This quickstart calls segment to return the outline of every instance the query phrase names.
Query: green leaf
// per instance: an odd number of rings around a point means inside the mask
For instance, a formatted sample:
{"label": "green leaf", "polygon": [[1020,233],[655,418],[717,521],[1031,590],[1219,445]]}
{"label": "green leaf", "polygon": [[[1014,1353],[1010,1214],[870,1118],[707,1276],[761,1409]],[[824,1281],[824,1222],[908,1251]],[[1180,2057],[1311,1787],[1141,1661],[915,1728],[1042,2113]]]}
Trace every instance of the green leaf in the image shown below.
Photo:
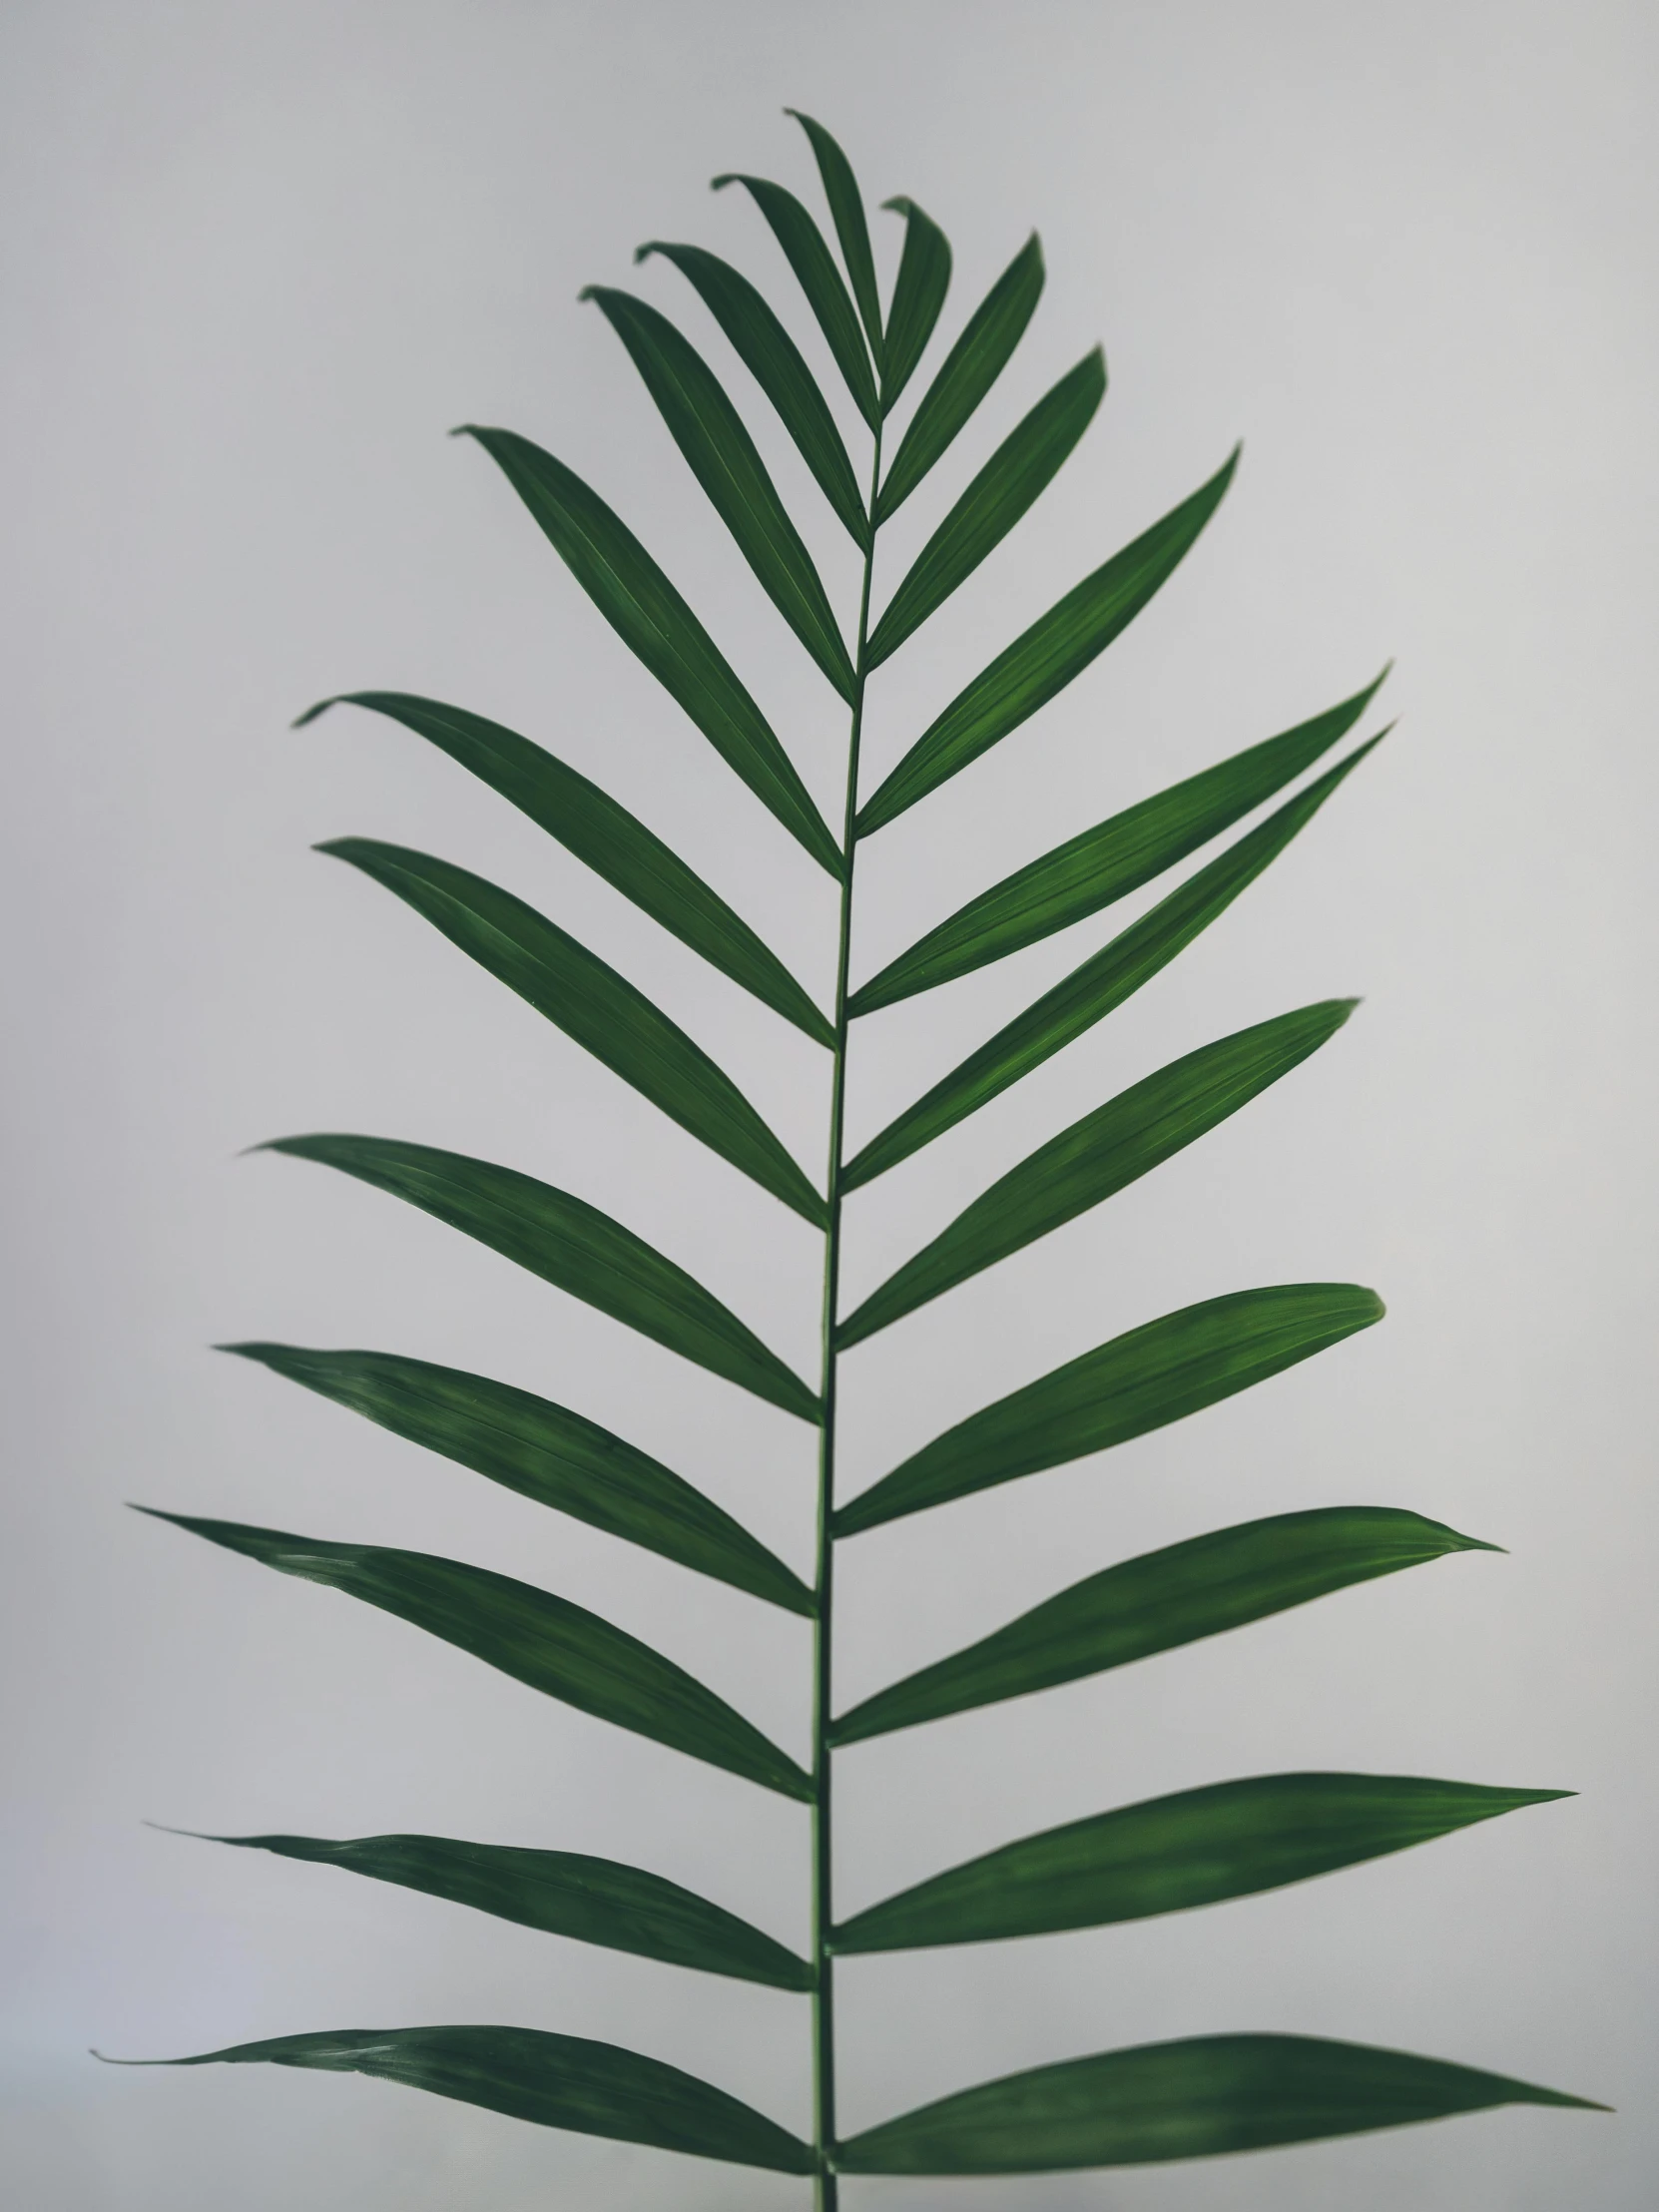
{"label": "green leaf", "polygon": [[262,1149],[322,1163],[407,1201],[595,1308],[790,1412],[815,1423],[822,1417],[819,1398],[742,1322],[684,1271],[614,1220],[570,1194],[492,1163],[417,1144],[330,1132],[276,1140]]}
{"label": "green leaf", "polygon": [[988,556],[1031,506],[1072,451],[1096,411],[1106,387],[1104,356],[1098,346],[1044,396],[1000,445],[947,514],[901,582],[876,625],[865,652],[865,672],[887,659]]}
{"label": "green leaf", "polygon": [[1498,1549],[1413,1513],[1386,1507],[1343,1506],[1265,1517],[1205,1534],[1119,1563],[1078,1582],[975,1643],[885,1688],[852,1708],[831,1726],[831,1742],[842,1745],[1080,1679],[1245,1625],[1357,1584],[1457,1552]]}
{"label": "green leaf", "polygon": [[996,1033],[869,1142],[846,1167],[840,1179],[843,1192],[871,1180],[928,1143],[1056,1053],[1129,998],[1193,941],[1279,855],[1378,741],[1378,737],[1353,753],[1195,874]]}
{"label": "green leaf", "polygon": [[632,984],[536,910],[484,879],[435,857],[370,839],[342,838],[315,848],[349,863],[405,901],[461,949],[702,1142],[818,1228],[828,1224],[828,1205],[770,1128],[716,1063]]}
{"label": "green leaf", "polygon": [[602,1858],[560,1852],[504,1847],[419,1835],[387,1835],[342,1841],[283,1835],[206,1838],[212,1841],[327,1866],[417,1891],[543,1932],[680,1965],[797,1991],[810,1990],[814,1979],[809,1963],[742,1919],[664,1878]]}
{"label": "green leaf", "polygon": [[801,202],[783,187],[751,175],[726,173],[711,181],[717,192],[732,184],[742,184],[757,204],[788,259],[860,413],[873,429],[880,418],[869,356],[850,299],[817,224]]}
{"label": "green leaf", "polygon": [[821,579],[740,416],[701,355],[663,314],[626,291],[591,285],[580,296],[596,301],[627,347],[676,442],[766,592],[841,698],[852,701],[853,670]]}
{"label": "green leaf", "polygon": [[862,1015],[963,975],[1079,921],[1144,885],[1232,825],[1299,775],[1353,727],[1383,680],[1386,670],[1372,685],[1331,711],[1235,756],[1098,824],[995,884],[947,918],[850,995],[848,1015]]}
{"label": "green leaf", "polygon": [[139,1507],[144,1512],[275,1569],[342,1592],[403,1619],[543,1694],[797,1800],[812,1801],[813,1783],[797,1764],[725,1701],[640,1640],[565,1599],[492,1571],[420,1552],[306,1538],[302,1535]]}
{"label": "green leaf", "polygon": [[883,334],[877,287],[866,219],[859,190],[844,151],[824,127],[797,109],[785,111],[801,124],[811,142],[857,306],[877,369],[883,368]]}
{"label": "green leaf", "polygon": [[1030,2172],[1149,2163],[1218,2155],[1359,2133],[1516,2103],[1596,2109],[1588,2100],[1452,2063],[1371,2046],[1292,2035],[1229,2034],[1143,2045],[1042,2067],[978,2085],[861,2133],[840,2146],[836,2164],[847,2173],[962,2174]]}
{"label": "green leaf", "polygon": [[994,384],[1028,324],[1043,287],[1045,274],[1039,240],[1034,232],[974,312],[921,399],[888,468],[875,503],[874,520],[877,526],[889,519],[946,450]]}
{"label": "green leaf", "polygon": [[810,2148],[749,2105],[677,2068],[608,2043],[515,2026],[453,2025],[390,2029],[344,2029],[266,2039],[173,2060],[126,2062],[183,2065],[266,2062],[308,2069],[362,2073],[544,2125],[800,2175],[815,2169]]}
{"label": "green leaf", "polygon": [[508,431],[464,424],[455,434],[473,437],[490,454],[601,613],[759,799],[837,881],[844,871],[840,852],[788,756],[761,711],[677,590],[613,510],[573,472],[532,442]]}
{"label": "green leaf", "polygon": [[916,1308],[1107,1199],[1215,1127],[1323,1045],[1345,1023],[1357,1001],[1343,1000],[1307,1007],[1231,1035],[1173,1062],[1072,1125],[995,1183],[839,1325],[834,1336],[838,1350],[858,1343]]}
{"label": "green leaf", "polygon": [[630,900],[721,971],[827,1048],[834,1048],[834,1029],[777,957],[719,895],[628,811],[594,784],[525,738],[500,725],[446,704],[397,692],[370,691],[324,700],[299,717],[294,727],[304,726],[335,704],[353,704],[394,719],[429,741],[506,799]]}
{"label": "green leaf", "polygon": [[408,1358],[361,1350],[328,1351],[267,1343],[241,1343],[218,1348],[255,1362],[526,1497],[809,1618],[816,1612],[814,1595],[795,1574],[743,1526],[671,1469],[620,1437],[572,1410],[490,1379]]}
{"label": "green leaf", "polygon": [[1238,462],[1237,449],[1206,484],[1085,579],[1025,631],[955,698],[895,767],[857,817],[856,833],[862,837],[885,826],[1014,730],[1080,675],[1147,605],[1180,564],[1221,502]]}
{"label": "green leaf", "polygon": [[1238,1292],[1179,1310],[1115,1338],[973,1414],[924,1447],[833,1514],[833,1532],[841,1537],[1002,1482],[1111,1447],[1198,1411],[1269,1378],[1382,1319],[1384,1308],[1375,1292],[1352,1284],[1294,1284]]}
{"label": "green leaf", "polygon": [[1025,1838],[910,1888],[854,1917],[833,1933],[836,1952],[866,1952],[1002,1939],[1120,1923],[1254,1895],[1396,1852],[1513,1810],[1570,1796],[1572,1792],[1509,1789],[1404,1777],[1303,1772],[1255,1777],[1149,1800]]}
{"label": "green leaf", "polygon": [[948,289],[952,263],[951,250],[941,231],[915,202],[902,196],[881,203],[884,209],[902,216],[906,224],[905,239],[886,325],[884,362],[880,398],[883,419],[896,402],[919,361],[934,328]]}
{"label": "green leaf", "polygon": [[653,241],[636,250],[636,263],[656,254],[668,259],[689,278],[771,403],[832,508],[862,552],[869,550],[870,523],[840,435],[813,374],[793,340],[766,300],[744,276],[720,258],[698,247]]}

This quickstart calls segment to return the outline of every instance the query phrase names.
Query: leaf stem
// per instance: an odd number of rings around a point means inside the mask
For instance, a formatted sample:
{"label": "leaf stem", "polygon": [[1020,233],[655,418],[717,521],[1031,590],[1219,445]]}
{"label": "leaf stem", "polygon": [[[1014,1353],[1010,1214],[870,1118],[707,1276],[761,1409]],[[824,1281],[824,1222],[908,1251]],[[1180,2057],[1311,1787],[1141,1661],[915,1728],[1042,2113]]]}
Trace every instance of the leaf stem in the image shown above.
{"label": "leaf stem", "polygon": [[[832,1926],[832,1838],[830,1724],[833,1587],[833,1541],[831,1533],[836,1415],[836,1352],[834,1338],[840,1244],[843,1109],[848,1028],[848,974],[855,839],[854,827],[875,532],[873,521],[862,574],[846,779],[842,845],[843,863],[834,1008],[833,1068],[830,1128],[823,1316],[822,1424],[817,1541],[814,1689],[812,1954],[815,1970],[813,2017],[817,2212],[836,2212],[833,1999],[833,1963],[829,1944]],[[879,481],[881,433],[876,422],[868,504],[873,517]]]}

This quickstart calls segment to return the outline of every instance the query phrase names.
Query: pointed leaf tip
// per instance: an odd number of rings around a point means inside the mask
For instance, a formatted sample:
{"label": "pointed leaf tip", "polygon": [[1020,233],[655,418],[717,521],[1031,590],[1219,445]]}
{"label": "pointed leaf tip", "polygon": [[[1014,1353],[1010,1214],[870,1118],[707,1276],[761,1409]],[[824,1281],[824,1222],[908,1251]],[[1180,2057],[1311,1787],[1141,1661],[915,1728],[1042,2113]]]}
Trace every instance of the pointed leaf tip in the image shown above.
{"label": "pointed leaf tip", "polygon": [[646,996],[546,917],[494,884],[430,855],[360,837],[342,837],[316,847],[361,871],[402,899],[483,967],[690,1133],[821,1229],[829,1222],[825,1202],[808,1177],[723,1070]]}
{"label": "pointed leaf tip", "polygon": [[1413,2053],[1297,2035],[1227,2033],[1095,2054],[983,2083],[871,2128],[838,2146],[843,2173],[1000,2174],[1159,2163],[1353,2135],[1511,2104],[1608,2109],[1560,2091]]}
{"label": "pointed leaf tip", "polygon": [[1299,1009],[1210,1043],[1157,1071],[1076,1122],[993,1184],[838,1324],[834,1342],[842,1349],[858,1343],[930,1300],[1099,1205],[1187,1148],[1320,1050],[1348,1022],[1354,1001],[1327,1001]]}
{"label": "pointed leaf tip", "polygon": [[496,1164],[403,1141],[320,1132],[272,1141],[265,1149],[326,1165],[408,1202],[661,1344],[815,1424],[823,1418],[819,1396],[737,1318],[688,1274],[622,1225],[571,1194]]}
{"label": "pointed leaf tip", "polygon": [[832,1724],[831,1741],[838,1746],[1074,1681],[1226,1632],[1378,1577],[1391,1575],[1474,1546],[1448,1527],[1394,1507],[1346,1506],[1277,1515],[1214,1531],[1096,1572],[967,1647],[868,1697]]}
{"label": "pointed leaf tip", "polygon": [[325,1539],[212,1518],[162,1514],[186,1531],[244,1558],[375,1606],[543,1695],[800,1802],[812,1802],[814,1784],[804,1770],[738,1711],[661,1653],[601,1617],[544,1589],[438,1555]]}
{"label": "pointed leaf tip", "polygon": [[761,802],[837,881],[844,878],[845,859],[769,722],[690,607],[637,537],[590,485],[552,454],[515,432],[469,426],[593,605]]}
{"label": "pointed leaf tip", "polygon": [[513,1491],[808,1618],[816,1612],[814,1596],[800,1578],[743,1527],[669,1467],[583,1414],[489,1378],[400,1356],[358,1349],[326,1350],[266,1342],[234,1347],[247,1360]]}
{"label": "pointed leaf tip", "polygon": [[537,2124],[790,2173],[809,2174],[816,2165],[811,2148],[753,2107],[680,2069],[614,2045],[543,2031],[488,2025],[444,2025],[409,2028],[346,2029],[278,2037],[147,2064],[276,2063],[295,2067],[366,2074]]}
{"label": "pointed leaf tip", "polygon": [[[1226,462],[1190,495],[1090,573],[1009,644],[964,688],[913,744],[858,813],[854,828],[859,838],[872,834],[1020,726],[1086,670],[1157,595],[1202,535],[1230,487],[1241,448],[1236,447]],[[917,412],[876,504],[876,524],[891,514],[916,474],[905,474],[906,455],[934,398],[932,389]],[[1035,291],[1026,291],[1022,308],[1027,317],[1035,301]],[[948,360],[933,390],[952,375]]]}
{"label": "pointed leaf tip", "polygon": [[310,706],[294,719],[289,725],[290,730],[297,730],[308,725],[317,719],[332,706],[339,703],[343,695],[331,695]]}
{"label": "pointed leaf tip", "polygon": [[1043,286],[1044,275],[1034,233],[969,318],[920,401],[883,478],[874,513],[877,525],[896,511],[956,437],[995,382],[1027,326]]}
{"label": "pointed leaf tip", "polygon": [[671,320],[642,298],[610,286],[594,285],[582,296],[596,300],[631,356],[671,436],[732,535],[758,581],[840,697],[850,705],[854,692],[853,666],[818,571],[739,412],[705,359]]}
{"label": "pointed leaf tip", "polygon": [[984,464],[932,534],[885,607],[869,639],[863,660],[866,672],[880,665],[969,577],[1013,529],[1071,454],[1092,420],[1106,389],[1104,355],[1098,345],[1062,377],[1025,415]]}
{"label": "pointed leaf tip", "polygon": [[1124,1923],[1262,1894],[1394,1854],[1568,1794],[1392,1775],[1305,1772],[1253,1776],[1125,1806],[1025,1838],[926,1880],[865,1910],[834,1930],[833,1948],[850,1953],[971,1943]]}

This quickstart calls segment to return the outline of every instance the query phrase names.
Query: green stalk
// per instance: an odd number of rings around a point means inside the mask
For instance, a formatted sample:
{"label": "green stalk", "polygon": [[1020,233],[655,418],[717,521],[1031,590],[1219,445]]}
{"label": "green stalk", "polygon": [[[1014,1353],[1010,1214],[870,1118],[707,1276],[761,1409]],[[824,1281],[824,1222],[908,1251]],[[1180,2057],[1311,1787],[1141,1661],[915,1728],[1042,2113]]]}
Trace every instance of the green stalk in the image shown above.
{"label": "green stalk", "polygon": [[[822,1424],[818,1510],[814,1679],[814,1757],[812,1954],[815,1966],[813,2017],[817,2212],[835,2212],[838,2185],[832,2163],[835,2135],[832,1957],[830,1953],[832,1827],[830,1731],[832,1644],[833,1548],[830,1526],[833,1491],[836,1396],[836,1355],[833,1338],[839,1267],[843,1108],[848,1025],[847,1006],[856,796],[875,532],[872,526],[861,584],[845,796],[842,847],[844,857],[834,1008],[834,1047],[829,1147],[828,1202],[822,1330]],[[875,430],[868,507],[873,516],[879,480],[881,437],[879,423]]]}

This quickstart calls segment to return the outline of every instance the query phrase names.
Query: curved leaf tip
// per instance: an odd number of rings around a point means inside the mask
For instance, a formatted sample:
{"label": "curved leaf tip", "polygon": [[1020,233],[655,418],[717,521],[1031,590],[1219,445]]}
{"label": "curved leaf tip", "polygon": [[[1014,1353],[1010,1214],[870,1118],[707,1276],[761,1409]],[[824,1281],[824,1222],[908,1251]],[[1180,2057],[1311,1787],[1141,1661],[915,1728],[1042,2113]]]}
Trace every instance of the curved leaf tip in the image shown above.
{"label": "curved leaf tip", "polygon": [[289,730],[298,730],[308,725],[317,719],[331,707],[348,699],[349,695],[332,695],[317,702],[305,710],[290,723]]}

